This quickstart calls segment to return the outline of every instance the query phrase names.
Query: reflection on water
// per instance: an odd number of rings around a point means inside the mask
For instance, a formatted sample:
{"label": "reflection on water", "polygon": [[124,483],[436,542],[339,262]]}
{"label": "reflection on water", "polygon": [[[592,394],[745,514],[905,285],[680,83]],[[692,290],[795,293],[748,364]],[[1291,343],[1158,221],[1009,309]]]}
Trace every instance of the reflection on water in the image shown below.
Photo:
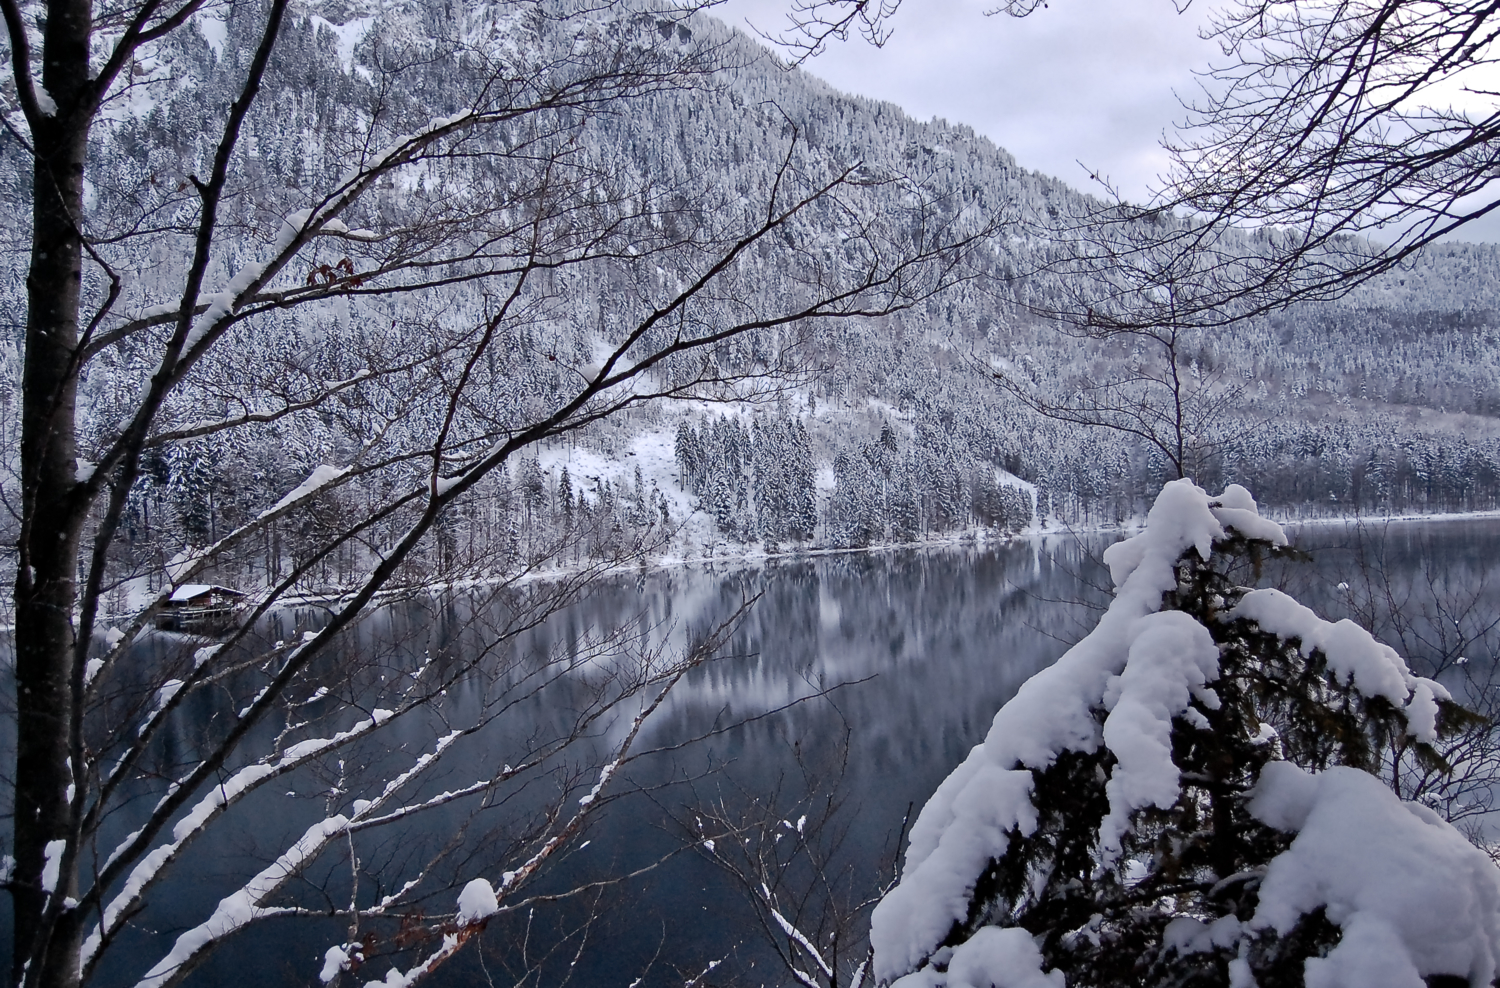
{"label": "reflection on water", "polygon": [[[722,656],[684,679],[649,724],[639,746],[663,750],[631,765],[617,792],[636,792],[610,805],[550,881],[554,890],[640,868],[683,846],[674,815],[691,827],[694,801],[796,800],[808,779],[842,798],[843,861],[866,888],[889,863],[904,818],[983,736],[994,713],[1029,677],[1092,627],[1108,580],[1096,556],[1109,541],[1059,538],[984,548],[836,555],[758,565],[673,570],[610,577],[580,602],[482,657],[478,671],[453,685],[437,714],[462,724],[505,688],[516,698],[506,715],[467,742],[428,788],[454,787],[571,728],[609,682],[613,628],[631,629],[636,647],[683,648],[755,597]],[[737,889],[701,856],[688,851],[638,878],[536,913],[495,918],[480,951],[469,950],[439,975],[443,985],[527,980],[557,985],[567,974],[588,985],[679,984],[712,960],[728,958],[716,981],[779,982]],[[1500,524],[1454,522],[1363,529],[1307,528],[1293,541],[1316,552],[1314,563],[1265,574],[1332,618],[1363,612],[1424,671],[1436,667],[1456,686],[1468,670],[1494,667],[1492,615],[1500,614]],[[151,929],[132,927],[101,974],[103,984],[126,984],[243,877],[325,811],[341,782],[337,764],[297,773],[247,800],[195,847],[157,897],[172,904]],[[332,686],[375,696],[426,660],[463,665],[494,638],[482,616],[513,621],[514,609],[462,595],[390,605],[363,626],[322,674]],[[477,816],[456,806],[362,849],[358,873],[367,899],[433,859],[454,875],[480,874],[523,834],[516,823],[547,803],[579,756]],[[324,948],[343,939],[341,923],[297,919],[248,930],[201,968],[189,984],[314,984]],[[183,708],[157,753],[163,779],[194,753],[227,713],[225,696],[209,691]],[[424,749],[439,726],[414,720],[394,727],[396,748],[352,749],[341,757],[376,766]],[[320,864],[295,891],[304,904],[348,901],[348,859]],[[110,833],[128,833],[161,790],[161,778],[141,780],[140,800],[121,811]],[[320,623],[319,612],[283,612],[266,634],[288,640]],[[565,657],[548,689],[533,697],[525,687],[544,656]],[[385,656],[351,686],[338,678],[355,654]],[[620,736],[624,724],[604,719],[590,726],[595,752]],[[465,825],[477,851],[444,858],[447,836]],[[424,905],[431,913],[452,909],[452,893],[445,890]],[[544,948],[564,927],[575,934],[550,958]]]}
{"label": "reflection on water", "polygon": [[[1309,553],[1310,560],[1269,576],[1331,620],[1348,617],[1371,628],[1378,638],[1396,647],[1420,675],[1436,675],[1456,688],[1488,680],[1500,654],[1500,550],[1500,522],[1457,519],[1425,523],[1403,522],[1316,526],[1291,531],[1293,544]],[[1463,657],[1467,671],[1457,664]]]}

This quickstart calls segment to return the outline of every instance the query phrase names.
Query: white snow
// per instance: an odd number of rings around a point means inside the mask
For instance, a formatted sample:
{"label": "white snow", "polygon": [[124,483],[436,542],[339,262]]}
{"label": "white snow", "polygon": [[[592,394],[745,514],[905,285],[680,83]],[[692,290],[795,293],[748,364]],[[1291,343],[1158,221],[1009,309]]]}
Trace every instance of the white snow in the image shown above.
{"label": "white snow", "polygon": [[294,504],[322,487],[339,479],[349,472],[350,468],[340,468],[326,464],[318,466],[302,483],[285,495],[272,506],[262,513],[262,517],[272,514]]}
{"label": "white snow", "polygon": [[312,210],[304,208],[288,214],[283,220],[278,229],[278,233],[273,246],[273,253],[279,254],[294,241],[303,230],[312,214]]}
{"label": "white snow", "polygon": [[1003,852],[1012,829],[1025,836],[1033,833],[1039,821],[1030,798],[1034,778],[1028,770],[1004,770],[990,760],[984,744],[977,746],[927,803],[913,828],[901,883],[880,902],[872,915],[871,937],[875,950],[876,980],[887,981],[918,965],[948,932],[954,922],[967,915],[968,892],[991,859]]}
{"label": "white snow", "polygon": [[1319,650],[1326,656],[1329,669],[1341,682],[1350,683],[1365,697],[1383,697],[1407,711],[1410,734],[1427,743],[1436,739],[1437,700],[1452,700],[1447,689],[1434,681],[1413,675],[1402,657],[1389,646],[1377,641],[1369,632],[1347,619],[1331,624],[1288,595],[1276,589],[1266,588],[1248,592],[1230,613],[1253,621],[1266,631],[1285,639],[1298,638],[1303,656]]}
{"label": "white snow", "polygon": [[458,910],[454,921],[461,926],[473,924],[496,913],[499,909],[498,899],[492,886],[485,878],[475,878],[466,884],[458,898]]}
{"label": "white snow", "polygon": [[1243,928],[1239,920],[1232,915],[1221,917],[1209,924],[1189,916],[1179,916],[1169,923],[1163,933],[1163,946],[1182,955],[1208,952],[1216,948],[1230,947],[1240,939]]}
{"label": "white snow", "polygon": [[[250,262],[238,269],[221,291],[200,296],[199,303],[207,303],[207,308],[195,318],[183,346],[183,352],[188,353],[210,332],[216,328],[233,310],[235,304],[266,271],[266,264],[259,262]],[[312,209],[302,209],[287,215],[280,225],[273,247],[273,257],[282,254],[303,230],[312,215]],[[177,311],[173,306],[169,311]]]}
{"label": "white snow", "polygon": [[579,806],[587,807],[594,803],[607,785],[618,766],[617,762],[611,761],[601,769],[598,780],[588,793],[579,799]]}
{"label": "white snow", "polygon": [[45,116],[56,117],[58,110],[55,101],[45,87],[38,83],[34,87],[35,97],[40,110]]}
{"label": "white snow", "polygon": [[[325,738],[307,740],[288,747],[278,758],[246,766],[210,789],[173,827],[171,842],[156,847],[137,863],[116,894],[105,906],[101,923],[95,927],[84,941],[81,956],[86,964],[102,945],[105,933],[115,930],[126,917],[146,887],[163,867],[177,856],[190,839],[221,811],[258,784],[318,754],[374,729],[394,716],[390,710],[376,709],[369,719],[362,719],[349,729]],[[138,836],[138,832],[127,835],[106,861],[106,867],[128,848]]]}
{"label": "white snow", "polygon": [[165,682],[155,693],[153,705],[140,725],[137,732],[138,736],[143,736],[156,722],[166,707],[181,689],[184,684],[182,680],[172,679]]}
{"label": "white snow", "polygon": [[895,984],[905,988],[1034,988],[1065,988],[1065,979],[1061,971],[1042,972],[1042,954],[1032,939],[1023,929],[987,927],[976,932],[974,936],[954,949],[945,975],[926,969],[898,980]]}
{"label": "white snow", "polygon": [[[772,917],[785,934],[803,950],[830,979],[834,976],[833,970],[826,960],[802,931],[791,922],[777,909],[773,905],[770,909]],[[817,982],[804,976],[798,980],[815,985]],[[762,889],[766,887],[763,882]]]}
{"label": "white snow", "polygon": [[221,291],[206,296],[208,307],[195,318],[183,345],[183,353],[189,352],[211,331],[232,312],[234,304],[265,271],[264,263],[252,262],[241,267]]}
{"label": "white snow", "polygon": [[184,685],[182,680],[172,679],[165,682],[156,692],[154,705],[156,710],[160,710],[172,700]]}
{"label": "white snow", "polygon": [[325,984],[329,983],[343,970],[347,968],[350,960],[350,956],[343,946],[332,946],[326,951],[324,957],[324,964],[319,975],[320,981]]}
{"label": "white snow", "polygon": [[374,17],[353,18],[343,24],[335,24],[321,17],[314,15],[311,19],[318,29],[330,31],[336,39],[338,57],[346,73],[352,73],[354,69],[354,50],[367,33],[375,21]]}
{"label": "white snow", "polygon": [[204,559],[205,554],[188,545],[178,552],[166,563],[165,568],[168,576],[174,583],[195,571]]}
{"label": "white snow", "polygon": [[169,599],[174,602],[184,602],[202,594],[210,592],[215,588],[211,585],[199,584],[185,584],[174,589]]}
{"label": "white snow", "polygon": [[194,18],[195,23],[208,46],[216,58],[221,57],[227,37],[227,20],[211,13],[201,12]]}
{"label": "white snow", "polygon": [[[1103,555],[1118,590],[1097,627],[1049,668],[1032,677],[996,715],[984,742],[941,784],[913,824],[901,881],[874,909],[871,934],[876,980],[888,982],[922,966],[955,922],[966,917],[970,890],[990,861],[1003,855],[1012,830],[1028,836],[1038,823],[1031,799],[1032,769],[1044,769],[1063,751],[1093,752],[1103,739],[1121,744],[1127,754],[1109,791],[1112,809],[1102,836],[1108,841],[1129,809],[1175,799],[1178,773],[1161,741],[1163,724],[1195,694],[1213,705],[1204,685],[1217,676],[1217,653],[1207,632],[1189,618],[1157,617],[1163,593],[1176,587],[1175,561],[1191,547],[1207,560],[1214,540],[1226,536],[1225,526],[1283,545],[1287,539],[1280,527],[1260,517],[1248,492],[1234,485],[1214,500],[1189,480],[1167,483],[1153,505],[1142,533],[1110,547]],[[1110,737],[1105,739],[1092,711],[1112,706]],[[1131,647],[1144,637],[1148,644],[1137,650]],[[1157,656],[1153,644],[1171,653]]]}
{"label": "white snow", "polygon": [[1107,685],[1103,704],[1110,712],[1103,725],[1103,740],[1119,760],[1106,786],[1111,811],[1101,824],[1100,843],[1105,867],[1116,863],[1132,812],[1150,805],[1168,809],[1176,801],[1180,791],[1180,773],[1172,759],[1171,738],[1172,718],[1187,712],[1192,695],[1206,696],[1205,684],[1218,678],[1218,649],[1207,629],[1180,610],[1151,614],[1134,623],[1126,668]]}
{"label": "white snow", "polygon": [[55,891],[60,874],[60,865],[66,846],[66,840],[58,839],[47,842],[44,849],[44,865],[42,875],[42,889],[49,894]]}
{"label": "white snow", "polygon": [[1285,545],[1287,541],[1284,531],[1279,524],[1260,516],[1258,506],[1247,489],[1237,484],[1230,484],[1210,506],[1212,513],[1225,527],[1234,529],[1247,538],[1264,540],[1276,545]]}
{"label": "white snow", "polygon": [[1247,929],[1289,932],[1300,917],[1320,907],[1344,931],[1340,943],[1325,957],[1306,961],[1306,984],[1311,988],[1423,988],[1423,978],[1437,974],[1457,975],[1476,985],[1492,983],[1500,956],[1500,872],[1486,855],[1428,808],[1398,799],[1378,778],[1354,769],[1337,766],[1315,776],[1286,761],[1266,765],[1249,808],[1252,815],[1266,824],[1298,835],[1288,850],[1272,860],[1260,890],[1259,905]]}
{"label": "white snow", "polygon": [[169,981],[176,970],[211,943],[227,936],[265,914],[264,901],[298,871],[309,857],[323,846],[330,837],[342,831],[348,823],[347,817],[336,815],[314,823],[295,844],[237,891],[221,899],[213,914],[203,923],[179,935],[172,949],[145,974],[137,984],[137,988],[158,988]]}

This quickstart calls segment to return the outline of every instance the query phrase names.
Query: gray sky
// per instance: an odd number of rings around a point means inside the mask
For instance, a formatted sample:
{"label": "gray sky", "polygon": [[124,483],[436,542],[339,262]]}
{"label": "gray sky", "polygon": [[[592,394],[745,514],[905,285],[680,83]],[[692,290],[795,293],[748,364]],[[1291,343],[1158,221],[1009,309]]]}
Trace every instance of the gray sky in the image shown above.
{"label": "gray sky", "polygon": [[[1058,176],[1078,188],[1088,187],[1089,175],[1078,162],[1111,178],[1130,199],[1144,199],[1149,184],[1166,163],[1157,140],[1183,114],[1173,91],[1187,96],[1195,90],[1194,69],[1206,65],[1217,49],[1196,35],[1206,4],[1194,4],[1186,15],[1178,15],[1169,0],[1055,0],[1026,19],[983,15],[993,0],[906,0],[891,23],[895,34],[882,50],[856,40],[835,44],[804,67],[842,90],[894,102],[919,120],[935,116],[970,125],[1015,155],[1022,166]],[[787,0],[728,0],[715,14],[743,29],[748,21],[769,34],[783,29]]]}
{"label": "gray sky", "polygon": [[[1197,35],[1213,4],[1199,0],[1180,16],[1170,0],[1054,0],[1024,20],[983,14],[999,0],[905,0],[890,24],[895,34],[882,50],[857,39],[834,44],[804,67],[842,90],[893,102],[918,119],[937,117],[971,126],[1016,156],[1021,166],[1056,176],[1077,188],[1090,191],[1090,170],[1108,177],[1127,198],[1142,202],[1167,161],[1158,141],[1184,114],[1177,96],[1191,97],[1198,91],[1195,74],[1220,55],[1216,46]],[[727,0],[714,14],[745,30],[748,21],[771,35],[784,30],[788,0]],[[1466,227],[1459,240],[1500,242],[1500,216]]]}

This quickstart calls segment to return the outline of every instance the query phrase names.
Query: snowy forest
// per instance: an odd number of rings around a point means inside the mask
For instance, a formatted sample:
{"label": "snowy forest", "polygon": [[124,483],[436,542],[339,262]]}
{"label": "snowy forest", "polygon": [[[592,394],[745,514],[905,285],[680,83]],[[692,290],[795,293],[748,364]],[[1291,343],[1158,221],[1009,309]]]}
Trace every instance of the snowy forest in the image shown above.
{"label": "snowy forest", "polygon": [[[545,446],[473,491],[440,533],[434,552],[510,567],[534,545],[575,529],[589,533],[577,552],[649,542],[658,554],[696,556],[751,542],[766,548],[860,546],[1124,521],[1141,515],[1172,470],[1158,449],[1133,437],[1047,418],[995,382],[1001,366],[1039,396],[1065,396],[1159,364],[1163,357],[1138,343],[1074,338],[1026,305],[1057,290],[1027,252],[1044,249],[1024,231],[1087,200],[1060,182],[1019,169],[1009,155],[963,126],[913,121],[894,106],[841,95],[706,17],[660,27],[673,44],[726,46],[735,63],[709,92],[659,92],[578,124],[582,152],[621,182],[673,190],[674,201],[653,204],[662,225],[697,223],[682,190],[726,202],[768,182],[776,163],[764,150],[795,134],[802,153],[901,180],[871,192],[900,197],[904,181],[929,191],[942,210],[1004,217],[971,278],[953,290],[881,317],[818,326],[799,339],[781,385],[755,399],[631,410]],[[1442,245],[1336,302],[1300,305],[1250,321],[1233,333],[1187,333],[1176,351],[1189,399],[1208,411],[1194,436],[1195,476],[1208,486],[1251,481],[1263,505],[1295,516],[1467,511],[1500,506],[1500,256],[1491,246]],[[128,506],[119,564],[156,585],[175,545],[213,541],[382,428],[423,429],[420,381],[358,377],[371,346],[396,354],[433,321],[457,326],[491,303],[455,291],[435,311],[410,311],[402,298],[354,293],[313,306],[295,336],[239,334],[213,360],[263,367],[260,394],[225,394],[210,383],[176,393]],[[245,138],[262,198],[237,204],[241,242],[213,261],[229,273],[274,229],[270,203],[337,169],[345,128],[372,94],[368,63],[389,55],[355,10],[335,21],[310,10],[292,14],[266,79],[271,111],[250,114]],[[143,87],[93,139],[120,167],[119,185],[94,191],[106,210],[155,195],[167,216],[210,154],[201,117],[253,44],[254,19],[202,19],[133,72],[194,79],[194,86]],[[653,292],[638,264],[539,274],[548,299],[500,342],[509,366],[489,366],[495,408],[545,407],[566,395],[615,319],[613,303]],[[292,526],[267,525],[257,550],[219,561],[223,582],[274,580],[314,541]],[[129,393],[109,363],[91,367],[82,383],[82,460]],[[362,239],[349,233],[320,248],[305,274],[308,285],[360,280]],[[0,426],[15,451],[21,347],[15,323],[4,353]],[[775,295],[796,257],[767,250],[736,289],[748,300]],[[733,341],[730,359],[746,370],[788,350],[780,330],[754,330]],[[349,544],[319,565],[309,587],[344,584],[369,565],[370,551]],[[144,258],[116,305],[149,316],[159,264]],[[300,400],[314,382],[339,382],[338,407],[310,417],[275,412]],[[15,204],[26,196],[25,155],[10,136],[0,136],[0,166]],[[23,251],[6,251],[5,311],[21,312]],[[391,97],[414,105],[433,100],[431,77]],[[343,511],[369,500],[356,479],[335,494]],[[256,420],[246,429],[217,434],[201,427],[240,414]],[[681,275],[659,265],[643,273],[665,285]]]}

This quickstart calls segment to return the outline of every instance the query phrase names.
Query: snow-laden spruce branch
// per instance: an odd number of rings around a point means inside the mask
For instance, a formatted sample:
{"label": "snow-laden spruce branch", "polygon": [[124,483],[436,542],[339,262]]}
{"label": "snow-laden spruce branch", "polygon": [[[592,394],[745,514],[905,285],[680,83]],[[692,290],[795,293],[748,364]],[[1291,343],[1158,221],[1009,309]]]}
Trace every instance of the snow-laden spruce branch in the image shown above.
{"label": "snow-laden spruce branch", "polygon": [[1128,977],[1145,968],[1164,981],[1211,969],[1232,985],[1285,976],[1331,985],[1417,985],[1443,975],[1488,984],[1500,964],[1500,869],[1431,808],[1401,799],[1378,773],[1391,746],[1435,765],[1442,737],[1467,716],[1441,684],[1414,674],[1399,654],[1350,620],[1328,622],[1280,590],[1242,586],[1239,580],[1288,541],[1280,526],[1263,517],[1246,489],[1231,484],[1218,499],[1183,479],[1165,485],[1141,534],[1111,546],[1104,556],[1118,593],[1094,631],[1025,685],[996,715],[987,736],[936,790],[912,829],[900,883],[875,907],[871,929],[876,978],[902,987],[971,985],[979,972],[1001,968],[1036,986]]}

